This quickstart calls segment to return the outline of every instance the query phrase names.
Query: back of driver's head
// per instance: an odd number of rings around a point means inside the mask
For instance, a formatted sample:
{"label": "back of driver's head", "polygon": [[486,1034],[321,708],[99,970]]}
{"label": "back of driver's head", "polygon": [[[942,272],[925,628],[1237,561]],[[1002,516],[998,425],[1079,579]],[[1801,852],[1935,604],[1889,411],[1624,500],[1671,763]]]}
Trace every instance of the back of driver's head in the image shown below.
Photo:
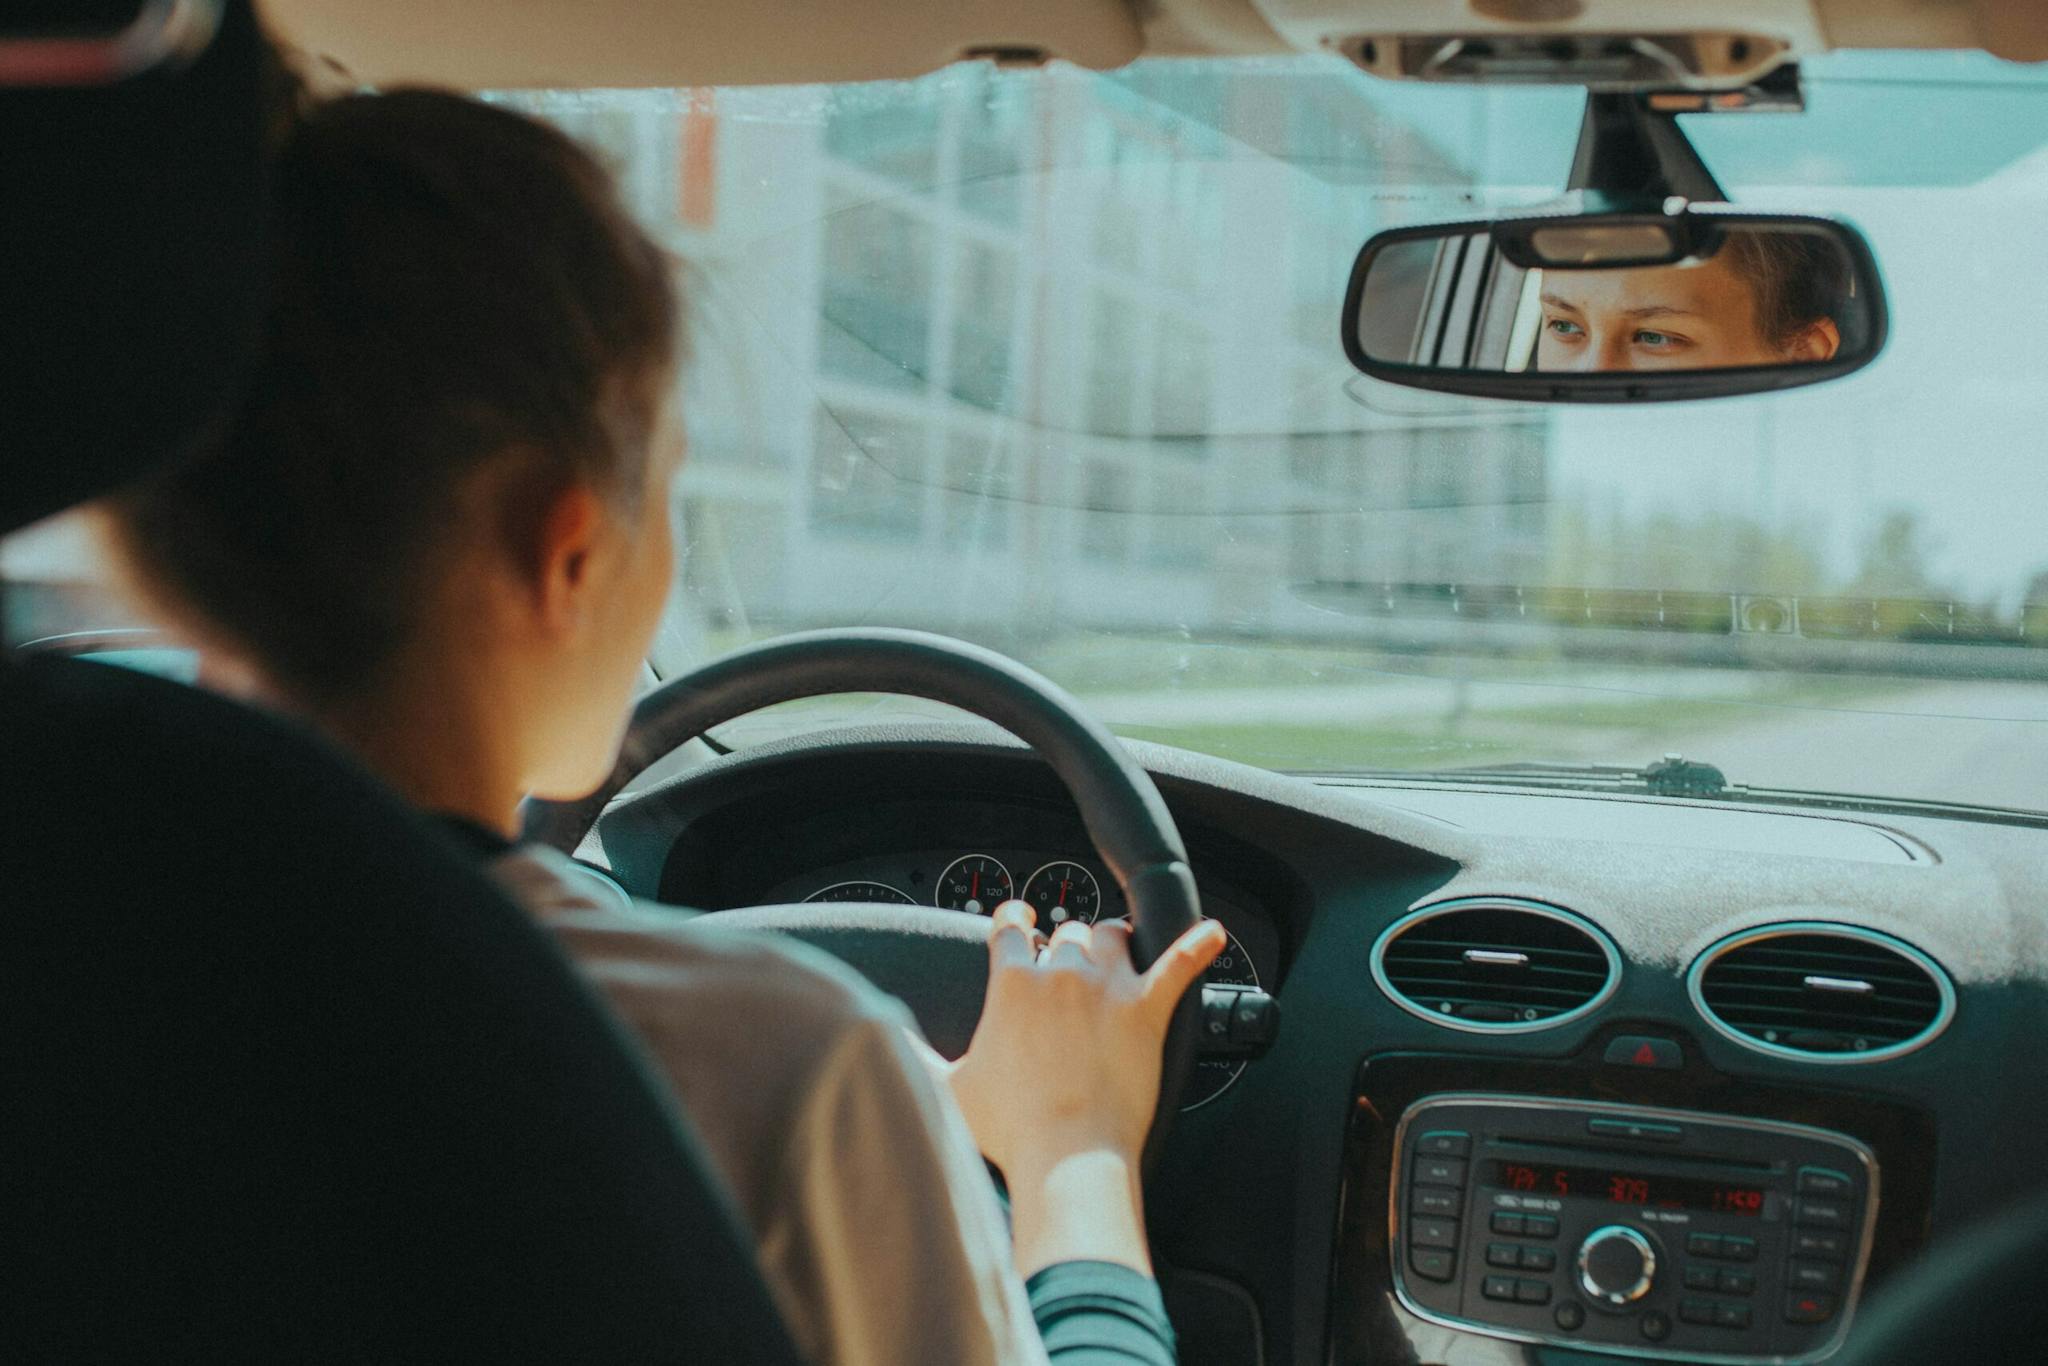
{"label": "back of driver's head", "polygon": [[610,177],[581,147],[549,125],[467,97],[427,89],[344,97],[307,108],[282,142],[263,357],[234,420],[201,457],[129,491],[108,506],[115,538],[144,590],[202,635],[244,654],[277,685],[317,703],[366,687],[427,624],[421,616],[461,529],[462,492],[475,472],[499,461],[530,482],[535,502],[574,480],[627,504],[642,493],[650,440],[683,342],[669,260],[622,208]]}

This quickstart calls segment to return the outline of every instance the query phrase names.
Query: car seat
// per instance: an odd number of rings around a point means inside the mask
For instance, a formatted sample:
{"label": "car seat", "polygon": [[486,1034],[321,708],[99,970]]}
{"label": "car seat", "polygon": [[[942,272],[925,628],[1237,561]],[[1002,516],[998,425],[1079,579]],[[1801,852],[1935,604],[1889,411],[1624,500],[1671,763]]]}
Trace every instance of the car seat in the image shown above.
{"label": "car seat", "polygon": [[[181,685],[92,661],[0,657],[0,1188],[7,1227],[0,1360],[796,1362],[747,1238],[679,1112],[623,1030],[545,936],[429,827],[336,751],[293,724]],[[267,71],[272,60],[246,0],[133,0],[128,4],[26,4],[0,24],[0,160],[9,177],[0,366],[0,534],[108,490],[201,441],[235,392],[259,310]]]}

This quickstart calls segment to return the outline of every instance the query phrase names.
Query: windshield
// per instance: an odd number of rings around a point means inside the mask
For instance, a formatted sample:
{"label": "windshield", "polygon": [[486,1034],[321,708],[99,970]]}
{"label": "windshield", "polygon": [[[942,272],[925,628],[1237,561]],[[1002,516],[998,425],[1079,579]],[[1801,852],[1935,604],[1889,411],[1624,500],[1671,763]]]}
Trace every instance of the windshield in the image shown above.
{"label": "windshield", "polygon": [[[1846,216],[1870,238],[1892,299],[1889,350],[1848,380],[1770,396],[1629,408],[1519,406],[1393,389],[1356,376],[1338,346],[1340,301],[1354,254],[1372,231],[1547,200],[1563,186],[1584,98],[1578,90],[1449,88],[1372,81],[1334,58],[1156,61],[1114,74],[959,66],[916,81],[845,86],[501,95],[603,149],[636,208],[687,261],[697,356],[685,383],[692,451],[675,493],[685,556],[652,665],[665,676],[750,639],[816,626],[876,624],[944,631],[1020,657],[1072,690],[1117,731],[1284,770],[1439,769],[1523,762],[1641,765],[1676,751],[1753,785],[2048,809],[2048,388],[2035,332],[2048,307],[2039,225],[2048,201],[2048,74],[1968,54],[1845,54],[1808,64],[1806,113],[1693,116],[1685,129],[1739,204]],[[737,745],[791,728],[925,711],[899,699],[847,698],[770,713],[721,737]]]}

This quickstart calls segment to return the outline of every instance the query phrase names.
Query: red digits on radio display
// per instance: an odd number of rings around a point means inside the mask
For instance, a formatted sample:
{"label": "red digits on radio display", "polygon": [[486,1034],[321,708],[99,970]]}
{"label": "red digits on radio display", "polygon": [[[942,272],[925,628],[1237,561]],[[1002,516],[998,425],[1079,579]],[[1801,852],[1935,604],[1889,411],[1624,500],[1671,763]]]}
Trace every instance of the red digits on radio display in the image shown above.
{"label": "red digits on radio display", "polygon": [[1647,1205],[1650,1201],[1650,1187],[1648,1179],[1617,1175],[1610,1177],[1609,1198],[1613,1203],[1636,1205]]}
{"label": "red digits on radio display", "polygon": [[1526,1191],[1535,1189],[1537,1174],[1532,1167],[1516,1164],[1503,1164],[1503,1173],[1510,1188],[1516,1191]]}
{"label": "red digits on radio display", "polygon": [[1721,1188],[1714,1191],[1712,1199],[1713,1208],[1718,1211],[1755,1215],[1761,1212],[1764,1194],[1761,1190],[1741,1188]]}

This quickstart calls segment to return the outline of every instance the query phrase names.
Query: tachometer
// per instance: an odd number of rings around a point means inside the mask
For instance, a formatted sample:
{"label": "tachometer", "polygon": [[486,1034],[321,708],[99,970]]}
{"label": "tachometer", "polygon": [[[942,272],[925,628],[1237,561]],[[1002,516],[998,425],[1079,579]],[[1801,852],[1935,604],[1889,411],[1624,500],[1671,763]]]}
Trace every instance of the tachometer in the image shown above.
{"label": "tachometer", "polygon": [[941,908],[988,914],[1000,903],[1015,896],[1014,885],[1010,873],[1000,861],[986,854],[970,854],[953,861],[940,876],[935,887],[934,904]]}
{"label": "tachometer", "polygon": [[1100,913],[1102,896],[1098,880],[1085,868],[1070,861],[1055,861],[1042,866],[1025,881],[1022,898],[1032,906],[1037,916],[1037,928],[1049,934],[1060,924],[1074,919],[1092,924]]}
{"label": "tachometer", "polygon": [[804,898],[805,902],[850,902],[917,905],[913,898],[897,888],[874,881],[855,880],[832,884],[813,892]]}

